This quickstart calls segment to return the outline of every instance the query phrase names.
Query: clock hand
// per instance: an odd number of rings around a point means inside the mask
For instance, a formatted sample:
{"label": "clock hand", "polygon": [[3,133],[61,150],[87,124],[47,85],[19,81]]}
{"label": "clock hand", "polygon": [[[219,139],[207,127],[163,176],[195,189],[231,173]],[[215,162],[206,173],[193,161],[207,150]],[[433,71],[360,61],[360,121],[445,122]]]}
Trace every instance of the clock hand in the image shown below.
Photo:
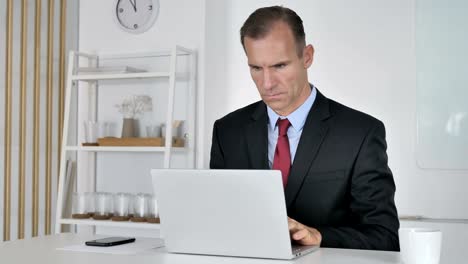
{"label": "clock hand", "polygon": [[132,1],[133,0],[129,0],[129,1],[133,7],[135,12],[137,11],[136,6],[136,0]]}

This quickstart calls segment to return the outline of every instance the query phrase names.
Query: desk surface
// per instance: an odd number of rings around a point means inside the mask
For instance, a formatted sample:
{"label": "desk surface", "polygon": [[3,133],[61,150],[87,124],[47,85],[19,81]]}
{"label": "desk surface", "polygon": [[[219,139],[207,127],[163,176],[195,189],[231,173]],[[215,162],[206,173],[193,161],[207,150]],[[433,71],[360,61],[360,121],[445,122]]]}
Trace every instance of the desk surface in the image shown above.
{"label": "desk surface", "polygon": [[93,236],[70,234],[60,234],[36,238],[0,243],[0,254],[2,263],[28,264],[37,264],[41,263],[54,264],[95,264],[110,263],[115,264],[126,263],[150,264],[187,263],[194,264],[201,263],[206,264],[231,263],[236,264],[251,263],[255,264],[280,263],[336,264],[341,263],[366,264],[393,263],[399,263],[399,253],[394,252],[356,250],[323,248],[293,261],[269,260],[261,259],[239,258],[208,256],[177,254],[172,254],[165,252],[163,248],[149,251],[135,255],[114,255],[95,253],[56,250],[56,248],[80,244],[87,240],[93,239]]}

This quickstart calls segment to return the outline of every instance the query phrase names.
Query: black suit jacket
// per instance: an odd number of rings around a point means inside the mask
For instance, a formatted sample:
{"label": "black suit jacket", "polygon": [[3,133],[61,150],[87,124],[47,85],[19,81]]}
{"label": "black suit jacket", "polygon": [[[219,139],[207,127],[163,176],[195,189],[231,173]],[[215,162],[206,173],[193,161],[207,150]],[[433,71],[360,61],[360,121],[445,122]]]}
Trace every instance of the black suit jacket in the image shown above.
{"label": "black suit jacket", "polygon": [[[333,247],[399,251],[398,233],[399,223],[394,201],[395,185],[391,171],[388,166],[386,150],[385,129],[382,122],[370,116],[347,107],[329,99],[317,91],[317,97],[307,117],[292,166],[285,191],[288,216],[306,225],[318,229],[322,235],[322,247]],[[265,103],[259,101],[229,114],[214,123],[210,165],[211,169],[269,169],[268,160],[268,116]]]}

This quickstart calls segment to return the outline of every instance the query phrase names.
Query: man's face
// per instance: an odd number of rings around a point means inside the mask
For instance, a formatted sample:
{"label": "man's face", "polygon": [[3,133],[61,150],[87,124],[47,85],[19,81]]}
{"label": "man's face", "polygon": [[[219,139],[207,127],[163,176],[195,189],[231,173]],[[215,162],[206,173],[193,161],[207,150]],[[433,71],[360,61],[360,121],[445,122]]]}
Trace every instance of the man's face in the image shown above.
{"label": "man's face", "polygon": [[244,37],[244,45],[252,78],[255,83],[263,101],[278,114],[284,116],[288,115],[295,110],[306,100],[310,93],[310,89],[307,77],[307,68],[312,64],[313,54],[313,48],[310,44],[304,48],[302,59],[298,55],[293,34],[288,26],[282,22],[277,22],[266,36],[260,39],[255,39],[248,37]]}

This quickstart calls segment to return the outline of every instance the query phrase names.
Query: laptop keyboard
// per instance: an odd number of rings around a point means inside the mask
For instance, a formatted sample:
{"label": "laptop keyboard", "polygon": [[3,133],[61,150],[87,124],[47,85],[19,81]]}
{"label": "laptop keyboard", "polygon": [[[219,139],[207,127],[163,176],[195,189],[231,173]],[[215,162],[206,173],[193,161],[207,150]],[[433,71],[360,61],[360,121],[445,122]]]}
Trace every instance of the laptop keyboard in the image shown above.
{"label": "laptop keyboard", "polygon": [[304,247],[303,246],[293,245],[292,247],[292,251],[293,255],[297,255],[295,254],[299,253],[304,250]]}
{"label": "laptop keyboard", "polygon": [[317,246],[308,246],[296,245],[292,245],[292,255],[295,256],[300,256],[304,254],[306,254],[313,251],[319,247]]}

